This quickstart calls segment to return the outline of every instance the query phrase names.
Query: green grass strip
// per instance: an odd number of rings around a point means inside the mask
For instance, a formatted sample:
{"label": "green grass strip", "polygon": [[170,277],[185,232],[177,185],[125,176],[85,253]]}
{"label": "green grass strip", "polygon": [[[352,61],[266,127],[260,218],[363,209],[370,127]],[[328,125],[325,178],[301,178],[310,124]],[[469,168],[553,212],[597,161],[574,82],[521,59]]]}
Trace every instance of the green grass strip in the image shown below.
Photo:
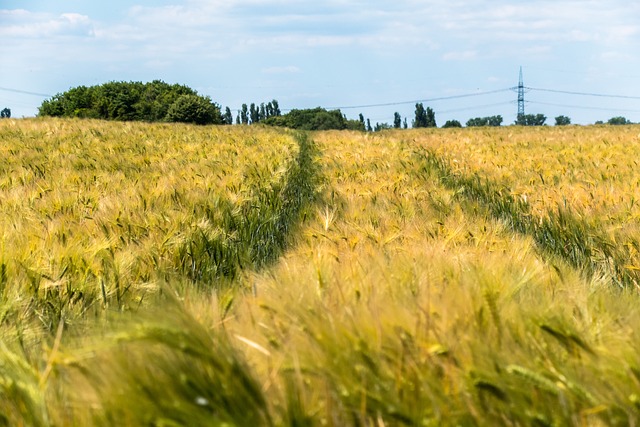
{"label": "green grass strip", "polygon": [[625,246],[616,244],[595,224],[586,221],[573,213],[566,207],[558,206],[556,210],[548,211],[546,217],[534,216],[527,201],[513,195],[509,189],[476,174],[469,176],[455,172],[451,169],[447,160],[439,157],[432,152],[415,152],[422,164],[422,171],[430,176],[436,175],[440,182],[448,188],[456,190],[457,197],[461,197],[485,207],[493,217],[506,223],[513,231],[531,236],[537,245],[543,252],[560,258],[573,267],[586,273],[588,277],[603,273],[609,275],[618,286],[626,288],[632,286],[638,287],[639,280],[638,273],[625,267],[629,262],[630,256]]}
{"label": "green grass strip", "polygon": [[259,269],[276,260],[286,248],[291,233],[303,218],[306,207],[312,203],[316,196],[317,178],[316,148],[306,133],[300,133],[295,136],[300,147],[297,157],[291,164],[283,179],[267,189],[257,189],[251,200],[236,206],[226,201],[217,201],[215,206],[205,209],[210,220],[220,227],[223,231],[212,236],[203,232],[195,233],[179,250],[176,258],[178,268],[192,280],[199,282],[210,282],[222,278],[233,280],[241,270],[246,268]]}

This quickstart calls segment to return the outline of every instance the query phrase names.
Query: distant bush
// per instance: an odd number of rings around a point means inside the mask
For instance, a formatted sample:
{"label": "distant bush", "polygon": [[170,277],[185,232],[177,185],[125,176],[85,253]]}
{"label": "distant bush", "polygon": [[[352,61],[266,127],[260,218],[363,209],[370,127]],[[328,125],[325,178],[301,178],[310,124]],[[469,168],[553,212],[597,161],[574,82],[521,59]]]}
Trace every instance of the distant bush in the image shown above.
{"label": "distant bush", "polygon": [[[110,82],[97,86],[78,86],[44,101],[39,108],[39,116],[94,118],[98,119],[130,121],[134,120],[154,122],[159,121],[183,121],[202,124],[222,123],[220,108],[207,97],[202,97],[195,91],[187,86],[175,84],[171,85],[161,81],[157,80],[149,83],[135,82]],[[168,117],[169,110],[182,96],[190,96],[181,101],[182,108],[188,108],[188,112],[179,113],[174,107],[172,115]],[[198,112],[197,104],[202,111]],[[197,116],[199,120],[192,120]]]}
{"label": "distant bush", "polygon": [[347,129],[358,130],[362,130],[362,123],[357,120],[347,120],[339,110],[328,110],[318,107],[313,109],[295,109],[284,115],[271,117],[261,122],[267,125],[285,127],[293,129],[308,130],[328,130],[332,129],[339,130]]}
{"label": "distant bush", "polygon": [[374,127],[374,131],[377,132],[384,130],[392,129],[393,127],[393,126],[387,123],[376,123],[376,124]]}
{"label": "distant bush", "polygon": [[212,103],[208,97],[204,98],[196,95],[182,95],[171,105],[164,120],[171,122],[177,122],[192,123],[201,125],[210,124],[222,124],[222,117],[216,106]]}
{"label": "distant bush", "polygon": [[555,117],[555,125],[558,126],[562,126],[569,125],[571,124],[571,120],[569,117],[562,115]]}
{"label": "distant bush", "polygon": [[457,120],[449,120],[445,122],[445,124],[441,127],[446,128],[460,128],[462,127],[461,123]]}
{"label": "distant bush", "polygon": [[476,127],[489,126],[496,127],[501,126],[504,118],[500,115],[493,116],[481,117],[469,119],[466,123],[466,127]]}
{"label": "distant bush", "polygon": [[624,125],[631,124],[633,123],[624,117],[620,116],[616,117],[614,117],[610,118],[607,122],[607,124],[612,125]]}
{"label": "distant bush", "polygon": [[525,126],[543,126],[547,118],[544,114],[527,114],[519,116],[518,117],[515,123],[516,125]]}

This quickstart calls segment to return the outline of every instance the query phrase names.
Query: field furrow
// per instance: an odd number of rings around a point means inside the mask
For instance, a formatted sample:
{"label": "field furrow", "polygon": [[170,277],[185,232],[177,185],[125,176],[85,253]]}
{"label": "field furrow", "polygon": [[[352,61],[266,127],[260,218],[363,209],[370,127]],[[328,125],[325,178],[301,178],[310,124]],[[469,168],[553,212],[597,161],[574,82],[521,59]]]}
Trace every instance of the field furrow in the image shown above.
{"label": "field furrow", "polygon": [[639,288],[640,278],[637,273],[639,271],[631,266],[637,261],[633,258],[639,245],[637,237],[627,236],[627,245],[617,245],[614,239],[595,222],[562,205],[558,205],[554,210],[539,212],[537,216],[526,199],[515,196],[510,188],[502,187],[475,173],[469,176],[453,171],[449,166],[450,159],[438,158],[433,152],[418,152],[417,156],[423,164],[427,172],[433,174],[434,179],[438,179],[447,187],[456,190],[457,197],[478,203],[489,211],[492,216],[505,222],[515,232],[530,235],[536,243],[538,248],[546,254],[560,258],[572,266],[585,272],[586,276],[603,275],[619,286]]}

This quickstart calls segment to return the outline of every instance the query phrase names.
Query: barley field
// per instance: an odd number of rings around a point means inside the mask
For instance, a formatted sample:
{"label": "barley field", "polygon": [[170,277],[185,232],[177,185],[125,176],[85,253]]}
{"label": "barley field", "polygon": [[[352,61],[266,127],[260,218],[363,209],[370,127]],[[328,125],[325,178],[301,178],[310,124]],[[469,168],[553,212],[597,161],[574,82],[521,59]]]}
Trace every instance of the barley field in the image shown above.
{"label": "barley field", "polygon": [[637,196],[640,177],[634,155],[640,147],[639,126],[409,130],[368,133],[337,131],[298,133],[257,126],[208,127],[70,120],[0,120],[0,425],[155,425],[429,426],[452,425],[640,425],[640,344],[639,325]]}

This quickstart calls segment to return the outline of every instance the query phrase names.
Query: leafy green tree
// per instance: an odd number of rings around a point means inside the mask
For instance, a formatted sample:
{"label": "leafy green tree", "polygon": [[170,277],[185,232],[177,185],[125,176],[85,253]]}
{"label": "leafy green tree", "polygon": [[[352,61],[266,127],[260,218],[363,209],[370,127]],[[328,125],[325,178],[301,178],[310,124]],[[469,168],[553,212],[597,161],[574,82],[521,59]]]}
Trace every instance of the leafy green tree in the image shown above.
{"label": "leafy green tree", "polygon": [[246,125],[247,124],[249,123],[249,116],[247,104],[242,104],[240,114],[241,123]]}
{"label": "leafy green tree", "polygon": [[270,104],[271,104],[271,112],[270,117],[273,116],[281,116],[281,112],[278,101],[274,99],[273,99]]}
{"label": "leafy green tree", "polygon": [[11,111],[9,108],[5,108],[1,111],[0,112],[0,118],[11,118]]}
{"label": "leafy green tree", "polygon": [[371,125],[370,119],[368,117],[367,119],[367,125],[366,129],[368,132],[372,132],[373,130],[372,126]]}
{"label": "leafy green tree", "polygon": [[546,116],[542,114],[526,114],[518,117],[515,123],[516,125],[525,126],[543,126],[546,120]]}
{"label": "leafy green tree", "polygon": [[328,111],[319,107],[314,109],[307,109],[299,110],[295,109],[284,115],[271,117],[262,122],[268,125],[286,127],[294,129],[309,130],[323,130],[336,129],[341,130],[353,125],[346,120],[340,110],[334,110]]}
{"label": "leafy green tree", "polygon": [[460,128],[462,127],[461,123],[457,120],[449,120],[445,122],[445,124],[441,127],[446,128]]}
{"label": "leafy green tree", "polygon": [[469,119],[466,123],[466,127],[475,127],[488,126],[497,127],[502,125],[503,119],[501,115],[497,115],[495,116],[480,117]]}
{"label": "leafy green tree", "polygon": [[233,116],[231,111],[229,107],[225,107],[225,112],[222,117],[224,125],[225,124],[232,125],[233,123]]}
{"label": "leafy green tree", "polygon": [[135,92],[124,89],[115,96],[115,100],[112,102],[110,112],[110,118],[119,120],[130,121],[137,119],[135,105],[137,98]]}
{"label": "leafy green tree", "polygon": [[357,119],[355,120],[346,120],[346,128],[344,129],[359,131],[366,131],[365,124],[359,120]]}
{"label": "leafy green tree", "polygon": [[[137,115],[135,104],[140,100],[142,91],[142,83],[136,82],[109,82],[94,88],[95,93],[93,95],[97,101],[97,117],[110,120],[120,120],[124,121],[141,120],[145,119]],[[78,91],[83,91],[83,87],[79,87],[71,90],[67,94],[67,100],[73,105],[70,112],[72,116],[79,116],[78,111],[82,109],[83,105],[76,100],[84,98],[76,95]],[[92,117],[94,114],[84,114],[79,117]]]}
{"label": "leafy green tree", "polygon": [[614,117],[610,118],[607,122],[607,124],[612,125],[624,125],[631,124],[633,123],[624,117],[620,116],[616,117]]}
{"label": "leafy green tree", "polygon": [[500,115],[496,115],[494,116],[489,116],[488,120],[489,126],[496,127],[502,126],[501,125],[503,121],[503,117]]}
{"label": "leafy green tree", "polygon": [[251,124],[257,123],[260,121],[259,118],[259,111],[256,107],[255,103],[251,103],[249,108],[249,112],[250,120]]}
{"label": "leafy green tree", "polygon": [[412,123],[412,127],[417,128],[427,127],[427,123],[428,121],[426,111],[422,103],[416,103],[415,108],[415,117]]}
{"label": "leafy green tree", "polygon": [[240,122],[243,124],[249,124],[258,123],[272,117],[278,117],[282,115],[278,101],[274,99],[267,103],[261,102],[260,104],[252,103],[247,108],[247,104],[242,104],[242,108],[240,112]]}
{"label": "leafy green tree", "polygon": [[558,126],[564,126],[569,125],[571,124],[571,120],[569,117],[562,115],[555,117],[555,125]]}
{"label": "leafy green tree", "polygon": [[436,122],[435,116],[435,112],[429,107],[427,107],[426,111],[422,103],[417,103],[415,111],[415,118],[412,124],[413,127],[416,128],[437,127]]}
{"label": "leafy green tree", "polygon": [[434,110],[429,107],[428,106],[426,111],[427,117],[427,127],[437,127]]}
{"label": "leafy green tree", "polygon": [[145,84],[139,83],[132,83],[138,86],[137,93],[137,98],[133,108],[136,110],[136,120],[141,120],[153,122],[164,120],[167,114],[169,108],[176,100],[179,96],[188,94],[197,95],[195,91],[183,85],[171,85],[159,80],[155,80],[150,83]]}
{"label": "leafy green tree", "polygon": [[[92,99],[95,91],[85,86],[79,86],[71,89],[67,93],[66,103],[68,103],[69,107],[73,109],[72,115],[76,117],[93,117],[94,115],[92,111]],[[133,112],[133,106],[130,111]]]}
{"label": "leafy green tree", "polygon": [[172,122],[177,122],[192,123],[200,125],[213,124],[222,124],[222,118],[219,109],[209,98],[205,98],[195,95],[181,95],[170,107],[165,120]]}
{"label": "leafy green tree", "polygon": [[476,117],[478,118],[472,118],[468,120],[467,119],[466,126],[469,127],[478,127],[487,126],[488,124],[488,120],[487,122],[486,118]]}
{"label": "leafy green tree", "polygon": [[199,96],[197,92],[183,85],[171,85],[159,80],[155,80],[149,83],[135,82],[110,82],[97,86],[78,86],[44,101],[39,108],[39,116],[48,116],[94,118],[112,120],[135,120],[155,122],[165,120],[169,109],[180,96],[187,95]]}
{"label": "leafy green tree", "polygon": [[266,112],[266,108],[264,103],[261,103],[259,108],[258,115],[258,121],[261,121],[267,118],[268,118],[268,116]]}
{"label": "leafy green tree", "polygon": [[64,104],[62,98],[64,97],[60,94],[59,94],[47,100],[43,101],[39,109],[38,116],[60,117],[64,117],[65,112]]}
{"label": "leafy green tree", "polygon": [[386,123],[376,123],[374,130],[376,132],[393,128],[390,124]]}
{"label": "leafy green tree", "polygon": [[403,128],[406,129],[408,128],[407,118],[405,116],[403,123]]}
{"label": "leafy green tree", "polygon": [[398,112],[395,112],[394,115],[394,125],[393,127],[397,129],[401,128],[402,121],[401,116]]}

